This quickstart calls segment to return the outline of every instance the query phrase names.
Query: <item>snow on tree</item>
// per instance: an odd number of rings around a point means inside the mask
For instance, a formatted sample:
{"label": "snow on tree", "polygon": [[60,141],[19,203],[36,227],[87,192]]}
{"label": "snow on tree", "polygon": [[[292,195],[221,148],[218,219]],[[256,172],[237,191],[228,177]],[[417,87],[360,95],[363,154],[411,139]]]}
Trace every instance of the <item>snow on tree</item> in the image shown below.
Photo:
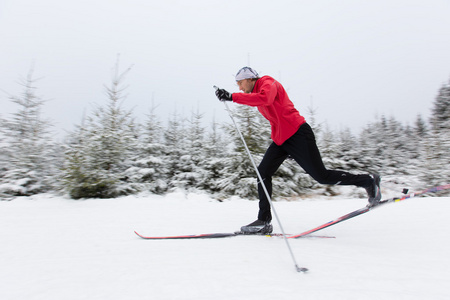
{"label": "snow on tree", "polygon": [[387,130],[387,126],[386,119],[383,115],[381,119],[374,122],[369,123],[361,132],[359,137],[360,151],[360,161],[368,172],[373,172],[378,173],[383,176],[385,173],[384,165],[385,167],[385,156],[387,148],[388,139],[385,138],[385,133]]}
{"label": "snow on tree", "polygon": [[87,117],[86,124],[82,124],[72,135],[71,142],[67,147],[64,171],[64,185],[72,198],[76,199],[88,197],[103,198],[126,194],[136,191],[136,187],[127,181],[126,171],[131,164],[138,137],[138,132],[130,111],[126,111],[121,108],[121,103],[126,97],[122,94],[127,87],[122,87],[122,83],[130,68],[119,74],[119,63],[117,62],[111,84],[106,90],[108,101],[106,105],[97,107],[92,116]]}
{"label": "snow on tree", "polygon": [[208,174],[207,170],[204,168],[205,162],[208,158],[205,156],[204,145],[205,142],[204,135],[205,130],[202,125],[202,120],[203,116],[199,111],[191,113],[191,117],[188,122],[188,126],[186,130],[184,130],[184,143],[179,146],[179,157],[176,164],[177,169],[172,179],[172,184],[177,187],[190,191],[202,188],[205,188],[205,181],[207,180]]}
{"label": "snow on tree", "polygon": [[2,167],[0,175],[0,196],[17,196],[30,195],[47,191],[53,188],[55,164],[59,161],[52,158],[55,158],[53,150],[55,146],[50,137],[50,129],[51,125],[49,121],[42,118],[41,113],[42,107],[45,101],[36,94],[37,88],[35,84],[37,80],[33,78],[33,69],[31,68],[26,78],[21,80],[20,84],[23,88],[23,93],[19,96],[10,96],[10,100],[19,106],[18,110],[12,114],[12,118],[8,119],[1,119],[1,129],[3,137],[2,146],[2,156],[1,160]]}
{"label": "snow on tree", "polygon": [[408,148],[409,140],[409,134],[405,127],[398,121],[394,117],[390,117],[390,118],[386,120],[386,124],[383,136],[385,137],[386,145],[383,167],[385,173],[390,175],[397,174],[407,174],[409,171],[409,169],[404,167],[410,162],[412,150],[409,146]]}
{"label": "snow on tree", "polygon": [[443,84],[439,91],[437,96],[433,104],[432,113],[431,119],[432,129],[437,132],[441,131],[448,131],[450,127],[450,79],[449,82],[445,84]]}
{"label": "snow on tree", "polygon": [[420,138],[423,138],[427,136],[428,130],[427,124],[420,114],[418,114],[416,119],[414,129],[413,127],[414,134]]}
{"label": "snow on tree", "polygon": [[430,122],[432,127],[427,139],[428,142],[425,148],[425,152],[426,154],[423,167],[423,172],[421,177],[423,181],[430,185],[439,185],[449,183],[450,179],[450,153],[450,81],[446,84],[442,85],[433,104],[432,113]]}
{"label": "snow on tree", "polygon": [[185,182],[179,182],[173,179],[180,173],[181,167],[182,162],[180,162],[180,158],[187,152],[186,147],[186,138],[185,134],[184,121],[180,117],[176,111],[170,115],[167,126],[163,132],[165,146],[164,153],[165,160],[167,164],[167,174],[169,189],[178,188],[183,188]]}
{"label": "snow on tree", "polygon": [[318,147],[322,157],[325,166],[330,169],[344,169],[344,165],[345,163],[341,158],[340,154],[341,152],[339,143],[336,139],[336,134],[331,130],[327,124],[325,124],[324,128],[320,137],[319,141],[317,141]]}
{"label": "snow on tree", "polygon": [[361,171],[365,171],[364,166],[360,161],[359,145],[355,136],[354,136],[349,128],[345,128],[338,133],[339,156],[343,162],[343,169],[350,171],[356,170]]}
{"label": "snow on tree", "polygon": [[227,143],[223,136],[219,130],[219,125],[215,122],[214,118],[211,125],[210,131],[205,138],[204,153],[205,157],[204,158],[203,167],[207,173],[205,180],[202,186],[202,189],[211,192],[215,197],[222,198],[227,196],[221,189],[219,185],[221,180],[224,175],[224,171],[225,166],[224,161],[224,156],[227,156],[229,151]]}
{"label": "snow on tree", "polygon": [[411,164],[411,159],[417,156],[417,151],[411,140],[413,137],[413,131],[407,126],[406,127],[392,116],[388,118],[382,116],[379,120],[370,123],[362,132],[360,136],[361,157],[361,161],[369,172],[374,172],[382,174],[380,175],[407,174],[413,169],[404,167]]}
{"label": "snow on tree", "polygon": [[166,146],[163,144],[162,137],[163,128],[156,113],[156,108],[153,104],[147,117],[146,122],[143,129],[142,136],[136,150],[137,150],[131,166],[125,172],[129,182],[132,182],[141,185],[140,189],[143,190],[149,191],[156,194],[161,194],[167,191],[168,187],[168,181],[167,174],[168,172],[167,165],[164,154]]}

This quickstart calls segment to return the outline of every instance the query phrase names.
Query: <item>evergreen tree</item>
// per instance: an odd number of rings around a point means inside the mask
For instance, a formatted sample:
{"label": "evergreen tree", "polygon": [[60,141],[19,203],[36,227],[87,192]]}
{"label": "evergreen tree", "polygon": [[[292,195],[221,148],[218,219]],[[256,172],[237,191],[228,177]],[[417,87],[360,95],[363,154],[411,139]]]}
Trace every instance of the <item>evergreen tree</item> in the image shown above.
{"label": "evergreen tree", "polygon": [[387,129],[386,121],[383,116],[380,121],[369,123],[361,132],[359,139],[360,149],[361,152],[359,161],[363,164],[363,167],[366,171],[378,173],[384,176],[384,172],[383,168],[385,162],[386,140],[384,137],[384,133]]}
{"label": "evergreen tree", "polygon": [[423,160],[422,158],[421,178],[424,183],[429,186],[448,184],[450,179],[450,172],[448,167],[450,164],[450,156],[449,152],[450,146],[450,129],[439,131],[432,130],[427,138],[427,142],[425,146],[425,154]]}
{"label": "evergreen tree", "polygon": [[209,157],[223,157],[224,155],[223,154],[228,152],[229,149],[228,144],[223,135],[220,129],[220,125],[216,122],[214,118],[211,124],[210,132],[207,134],[207,138],[208,142],[205,146],[206,155]]}
{"label": "evergreen tree", "polygon": [[448,167],[450,163],[450,82],[441,87],[435,100],[432,110],[431,120],[430,120],[432,128],[427,140],[428,142],[425,148],[426,155],[423,168],[422,178],[428,185],[439,185],[449,183],[450,174],[450,170]]}
{"label": "evergreen tree", "polygon": [[168,187],[168,183],[167,172],[168,174],[167,163],[164,154],[166,150],[162,140],[163,128],[156,114],[156,108],[153,104],[147,117],[146,122],[142,134],[142,138],[137,146],[137,150],[133,159],[132,166],[127,169],[125,173],[129,181],[137,184],[141,186],[139,189],[149,191],[156,194],[161,194],[167,191]]}
{"label": "evergreen tree", "polygon": [[176,186],[188,190],[193,190],[205,188],[205,181],[207,180],[208,176],[207,172],[204,167],[207,159],[204,146],[205,143],[204,136],[205,129],[202,125],[202,121],[203,115],[197,111],[191,113],[191,119],[189,120],[187,129],[185,132],[185,143],[181,145],[180,154],[177,165],[178,170],[172,179],[172,183]]}
{"label": "evergreen tree", "polygon": [[93,115],[88,117],[86,125],[82,124],[72,136],[70,143],[67,148],[64,170],[64,185],[73,199],[89,197],[105,198],[126,194],[136,191],[135,187],[129,183],[125,172],[131,164],[138,137],[137,129],[130,112],[121,109],[121,103],[126,97],[122,94],[126,88],[121,86],[125,75],[129,72],[130,68],[119,74],[119,65],[117,61],[111,84],[106,90],[108,101],[106,106],[100,106],[94,111]]}
{"label": "evergreen tree", "polygon": [[181,165],[180,158],[187,152],[186,147],[186,140],[184,126],[184,122],[175,111],[169,118],[167,127],[165,128],[163,136],[165,145],[164,150],[164,158],[167,163],[167,168],[168,188],[184,188],[184,182],[179,182],[175,180],[176,176],[180,173]]}
{"label": "evergreen tree", "polygon": [[20,85],[23,86],[23,93],[19,96],[11,96],[10,100],[19,106],[18,111],[13,114],[11,119],[1,119],[1,127],[3,138],[1,146],[2,150],[1,162],[2,166],[0,176],[0,196],[3,195],[4,197],[30,195],[47,191],[54,187],[54,175],[55,165],[59,160],[52,160],[55,156],[53,151],[56,146],[50,139],[50,122],[42,118],[41,113],[42,107],[45,101],[36,94],[37,88],[35,84],[37,80],[33,78],[33,69],[31,69],[28,74],[26,79],[21,80]]}
{"label": "evergreen tree", "polygon": [[444,83],[438,92],[438,94],[436,98],[433,105],[431,119],[432,129],[436,132],[444,131],[449,130],[450,126],[450,79],[449,82],[445,84]]}
{"label": "evergreen tree", "polygon": [[361,161],[369,171],[379,173],[382,175],[405,174],[409,173],[413,169],[404,166],[411,166],[411,160],[418,156],[416,147],[414,146],[416,138],[411,128],[403,125],[393,117],[385,118],[383,115],[380,120],[369,124],[363,131],[360,138],[361,152]]}
{"label": "evergreen tree", "polygon": [[320,137],[321,137],[317,143],[325,166],[330,169],[344,169],[345,162],[341,160],[341,151],[339,143],[335,138],[335,134],[331,131],[328,125],[326,124],[322,133]]}
{"label": "evergreen tree", "polygon": [[414,129],[413,127],[414,134],[420,138],[423,138],[427,136],[428,130],[426,122],[425,122],[420,114],[418,114],[416,119]]}
{"label": "evergreen tree", "polygon": [[412,157],[414,160],[413,165],[415,174],[420,174],[421,172],[422,161],[426,156],[426,149],[428,141],[429,130],[427,124],[423,119],[421,115],[417,115],[414,125],[411,129],[410,136],[410,142],[408,146],[412,151]]}
{"label": "evergreen tree", "polygon": [[216,197],[221,198],[226,197],[226,193],[223,192],[220,187],[220,183],[222,179],[227,174],[224,174],[225,163],[223,158],[229,156],[229,151],[228,146],[221,133],[220,133],[218,124],[213,119],[211,126],[211,130],[207,136],[205,141],[204,152],[205,156],[203,166],[204,169],[207,173],[202,189],[210,192]]}
{"label": "evergreen tree", "polygon": [[338,142],[339,144],[339,155],[344,163],[343,169],[346,170],[353,171],[351,170],[365,171],[364,166],[360,161],[361,160],[360,147],[355,136],[354,136],[349,128],[345,128],[339,132]]}
{"label": "evergreen tree", "polygon": [[409,164],[412,157],[413,148],[408,147],[409,143],[409,133],[404,126],[393,117],[390,117],[386,123],[386,127],[384,133],[385,142],[386,148],[383,161],[383,169],[386,174],[407,174],[411,169],[404,167]]}

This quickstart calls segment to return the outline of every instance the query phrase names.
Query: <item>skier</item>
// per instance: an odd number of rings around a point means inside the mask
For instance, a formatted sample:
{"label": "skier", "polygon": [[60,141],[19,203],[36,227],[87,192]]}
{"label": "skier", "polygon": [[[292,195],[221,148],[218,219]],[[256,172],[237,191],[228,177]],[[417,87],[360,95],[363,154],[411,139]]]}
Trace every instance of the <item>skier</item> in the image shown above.
{"label": "skier", "polygon": [[[311,176],[321,184],[340,185],[353,185],[365,188],[368,195],[369,206],[376,206],[381,199],[380,182],[380,176],[376,174],[365,174],[357,175],[342,171],[328,170],[324,165],[316,143],[314,133],[309,125],[296,109],[281,84],[270,76],[259,77],[258,73],[250,67],[244,67],[237,72],[235,79],[242,93],[231,93],[223,89],[216,89],[216,96],[221,101],[232,101],[239,104],[257,107],[259,111],[271,124],[271,137],[272,141],[258,167],[262,180],[271,198],[272,192],[272,177],[284,160],[290,156]],[[258,181],[259,211],[257,220],[247,225],[241,227],[241,231],[246,234],[259,233],[265,234],[271,233],[273,228],[271,224],[272,218],[270,204],[260,182]]]}

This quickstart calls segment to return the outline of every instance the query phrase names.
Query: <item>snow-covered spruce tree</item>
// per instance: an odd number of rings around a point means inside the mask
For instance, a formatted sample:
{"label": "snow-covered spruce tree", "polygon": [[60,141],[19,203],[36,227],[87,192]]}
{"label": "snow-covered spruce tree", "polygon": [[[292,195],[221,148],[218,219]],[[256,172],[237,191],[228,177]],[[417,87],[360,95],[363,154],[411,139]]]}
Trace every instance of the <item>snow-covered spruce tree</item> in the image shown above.
{"label": "snow-covered spruce tree", "polygon": [[415,138],[410,128],[403,125],[393,117],[387,118],[383,116],[378,120],[371,123],[362,131],[360,137],[361,157],[361,161],[368,171],[379,173],[382,175],[407,174],[412,170],[405,167],[410,164],[412,159],[416,156],[414,147],[410,146],[415,143],[411,139]]}
{"label": "snow-covered spruce tree", "polygon": [[138,135],[136,127],[130,111],[126,111],[121,108],[121,103],[126,97],[122,94],[127,87],[122,87],[122,83],[130,68],[119,74],[119,63],[117,62],[111,84],[106,90],[108,101],[106,105],[98,107],[91,116],[87,118],[86,123],[79,127],[77,131],[72,134],[70,142],[67,146],[65,159],[63,183],[69,194],[73,199],[86,198],[102,198],[128,194],[139,190],[136,186],[129,182],[125,173],[131,164],[136,147]]}
{"label": "snow-covered spruce tree", "polygon": [[433,104],[432,113],[430,121],[432,128],[432,130],[437,132],[444,131],[448,131],[450,126],[449,127],[450,117],[450,81],[442,85],[438,92],[438,94]]}
{"label": "snow-covered spruce tree", "polygon": [[403,133],[401,141],[401,146],[397,148],[398,153],[405,153],[397,168],[403,169],[401,173],[408,175],[416,175],[420,173],[420,162],[422,150],[421,149],[421,139],[417,132],[415,127],[407,124],[403,128]]}
{"label": "snow-covered spruce tree", "polygon": [[204,190],[208,191],[217,198],[225,198],[228,196],[220,189],[220,183],[224,176],[224,167],[225,169],[224,157],[229,156],[229,147],[217,123],[213,119],[209,133],[205,136],[204,153],[205,157],[202,165],[207,174],[206,178],[201,187]]}
{"label": "snow-covered spruce tree", "polygon": [[450,153],[450,81],[447,83],[442,85],[434,102],[430,121],[431,125],[431,129],[427,139],[428,142],[425,148],[426,158],[425,156],[422,176],[422,180],[428,185],[439,185],[449,183],[450,179]]}
{"label": "snow-covered spruce tree", "polygon": [[51,173],[56,169],[55,165],[59,160],[55,159],[53,150],[56,145],[50,138],[50,129],[51,125],[49,121],[42,118],[41,111],[43,105],[45,101],[36,94],[37,87],[35,85],[36,79],[33,78],[33,69],[31,69],[25,79],[21,79],[20,85],[23,86],[23,93],[19,96],[10,96],[10,100],[19,106],[17,112],[13,113],[11,119],[2,119],[0,128],[3,136],[2,147],[2,155],[0,179],[0,196],[6,197],[15,196],[30,195],[48,191],[53,187],[55,174]]}
{"label": "snow-covered spruce tree", "polygon": [[408,146],[409,146],[412,152],[412,156],[414,160],[414,167],[417,169],[416,174],[420,174],[421,172],[422,161],[426,156],[426,151],[427,141],[429,133],[429,129],[426,122],[423,119],[421,115],[418,115],[414,124],[410,131],[411,140]]}
{"label": "snow-covered spruce tree", "polygon": [[425,138],[427,136],[428,132],[428,127],[426,121],[422,118],[423,117],[419,114],[416,119],[413,129],[415,135],[421,138]]}
{"label": "snow-covered spruce tree", "polygon": [[365,171],[364,166],[360,161],[360,147],[355,136],[354,136],[349,128],[345,128],[338,133],[339,156],[344,163],[343,170],[354,171]]}
{"label": "snow-covered spruce tree", "polygon": [[180,159],[183,155],[188,153],[186,138],[186,131],[184,127],[184,120],[180,118],[176,110],[169,118],[167,126],[164,131],[163,136],[163,140],[165,145],[164,150],[164,158],[166,163],[167,171],[168,189],[179,188],[185,188],[185,183],[180,181],[176,180],[176,178],[182,168],[183,162],[180,161]]}
{"label": "snow-covered spruce tree", "polygon": [[137,183],[142,186],[141,189],[157,194],[162,194],[167,191],[168,187],[167,168],[167,163],[164,156],[165,150],[165,146],[162,140],[163,128],[156,113],[156,107],[152,105],[144,126],[140,141],[136,149],[135,157],[132,162],[132,166],[125,171],[125,174],[129,182]]}
{"label": "snow-covered spruce tree", "polygon": [[407,174],[412,170],[406,167],[404,167],[412,162],[413,152],[414,150],[409,147],[408,146],[410,142],[411,134],[410,130],[404,126],[392,116],[386,120],[386,130],[384,131],[384,135],[387,147],[385,153],[383,170],[384,169],[386,174],[390,175]]}
{"label": "snow-covered spruce tree", "polygon": [[385,160],[384,158],[387,147],[387,142],[385,138],[384,139],[384,134],[387,129],[386,120],[384,116],[378,121],[369,123],[361,132],[359,138],[360,152],[361,150],[360,161],[362,165],[363,163],[363,168],[368,172],[373,172],[378,173],[381,175],[385,175],[383,168]]}
{"label": "snow-covered spruce tree", "polygon": [[180,155],[176,164],[177,169],[172,178],[172,184],[176,187],[189,191],[201,189],[205,188],[205,182],[208,177],[208,173],[205,168],[205,163],[207,159],[204,147],[205,142],[204,135],[205,130],[202,124],[203,115],[199,111],[191,113],[191,117],[188,121],[187,127],[184,131],[184,142],[178,150]]}

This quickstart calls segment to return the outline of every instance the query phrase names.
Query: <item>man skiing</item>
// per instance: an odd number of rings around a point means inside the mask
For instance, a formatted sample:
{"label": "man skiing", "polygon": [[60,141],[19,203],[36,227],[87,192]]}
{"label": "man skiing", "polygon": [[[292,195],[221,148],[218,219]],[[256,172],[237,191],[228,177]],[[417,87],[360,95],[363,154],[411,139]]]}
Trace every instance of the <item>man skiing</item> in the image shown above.
{"label": "man skiing", "polygon": [[[353,185],[365,188],[368,194],[369,205],[374,206],[381,200],[380,181],[380,176],[376,174],[355,175],[347,172],[327,169],[324,165],[316,143],[314,134],[310,126],[295,108],[281,84],[270,76],[259,77],[258,73],[250,67],[244,67],[238,71],[235,78],[240,90],[245,93],[230,93],[223,89],[216,89],[216,95],[220,101],[231,101],[240,104],[257,107],[259,111],[271,124],[271,137],[273,141],[267,150],[258,168],[270,198],[272,194],[272,177],[284,160],[290,156],[311,176],[321,184],[340,185]],[[241,228],[241,232],[249,234],[254,233],[271,233],[273,228],[271,224],[272,217],[270,204],[260,182],[258,181],[259,211],[257,220]]]}

